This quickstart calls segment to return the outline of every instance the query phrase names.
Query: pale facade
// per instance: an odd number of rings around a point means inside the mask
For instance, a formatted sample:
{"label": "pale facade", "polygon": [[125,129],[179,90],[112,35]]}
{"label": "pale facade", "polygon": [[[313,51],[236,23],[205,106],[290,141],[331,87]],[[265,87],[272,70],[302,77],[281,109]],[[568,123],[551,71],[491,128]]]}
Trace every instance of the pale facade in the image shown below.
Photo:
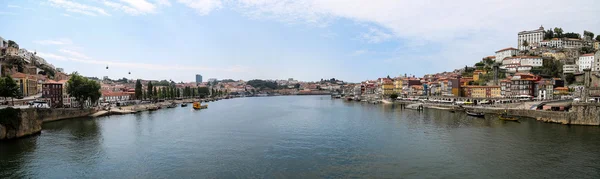
{"label": "pale facade", "polygon": [[543,39],[544,37],[544,29],[545,28],[541,27],[539,29],[528,31],[523,31],[518,33],[518,48],[519,50],[523,50],[528,49],[527,47],[523,46],[523,42],[526,41],[528,42],[529,46],[529,47],[538,46]]}
{"label": "pale facade", "polygon": [[579,66],[575,64],[571,65],[564,64],[566,65],[563,65],[563,74],[572,74],[578,72]]}
{"label": "pale facade", "polygon": [[594,54],[583,54],[585,55],[581,55],[578,60],[579,70],[590,69],[591,69],[594,62]]}
{"label": "pale facade", "polygon": [[18,56],[24,59],[27,63],[31,63],[31,60],[33,56],[33,53],[28,51],[25,49],[19,49],[18,54]]}
{"label": "pale facade", "polygon": [[592,71],[600,71],[600,51],[597,51],[594,56],[594,60],[593,64]]}
{"label": "pale facade", "polygon": [[506,58],[511,57],[517,55],[518,49],[510,47],[508,48],[502,49],[498,51],[495,52],[495,62],[501,62]]}

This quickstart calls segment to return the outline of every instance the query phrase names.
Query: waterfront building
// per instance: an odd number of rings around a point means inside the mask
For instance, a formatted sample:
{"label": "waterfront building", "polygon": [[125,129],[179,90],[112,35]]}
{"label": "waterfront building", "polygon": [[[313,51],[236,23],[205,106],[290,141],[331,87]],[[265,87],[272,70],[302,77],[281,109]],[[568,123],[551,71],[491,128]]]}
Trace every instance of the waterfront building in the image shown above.
{"label": "waterfront building", "polygon": [[579,66],[575,64],[567,64],[563,65],[563,74],[573,74],[577,72],[578,72]]}
{"label": "waterfront building", "polygon": [[[529,48],[530,47],[534,47],[538,46],[541,41],[543,40],[544,36],[544,30],[543,26],[541,26],[538,29],[529,31],[522,31],[518,33],[518,49],[521,50],[525,50]],[[529,45],[528,47],[523,46],[523,42],[526,41],[527,41]]]}
{"label": "waterfront building", "polygon": [[379,81],[381,88],[382,94],[386,96],[388,96],[394,94],[394,84],[392,80],[388,78],[380,78]]}
{"label": "waterfront building", "polygon": [[593,42],[592,46],[594,50],[598,51],[599,49],[600,51],[600,42],[596,41],[594,42]]}
{"label": "waterfront building", "polygon": [[509,48],[502,49],[495,52],[495,56],[494,61],[497,62],[501,62],[506,58],[516,56],[518,52],[518,49],[511,47],[507,47]]}
{"label": "waterfront building", "polygon": [[448,85],[447,90],[448,88],[448,96],[452,96],[459,97],[461,96],[461,86],[463,86],[461,83],[461,78],[459,77],[457,78],[451,79],[448,81]]}
{"label": "waterfront building", "polygon": [[512,83],[511,80],[505,79],[506,80],[501,80],[500,82],[501,94],[499,94],[503,97],[506,97],[510,95],[511,93],[511,87]]}
{"label": "waterfront building", "polygon": [[579,48],[583,47],[584,42],[580,39],[572,38],[564,38],[562,39],[563,43],[562,47],[565,48]]}
{"label": "waterfront building", "polygon": [[580,56],[577,62],[578,66],[579,66],[579,70],[583,71],[585,69],[591,69],[594,62],[594,54],[590,54],[592,53],[588,54],[584,54]]}
{"label": "waterfront building", "polygon": [[19,87],[21,94],[25,97],[34,95],[38,94],[38,88],[37,90],[38,82],[38,81],[35,75],[29,75],[22,73],[16,73],[11,76],[15,81]]}
{"label": "waterfront building", "polygon": [[56,81],[50,80],[49,81],[43,84],[42,87],[42,98],[44,98],[48,101],[49,101],[50,106],[54,108],[61,107],[63,106],[63,83],[60,83]]}
{"label": "waterfront building", "polygon": [[196,74],[195,81],[197,84],[201,84],[203,82],[202,75],[198,74]]}
{"label": "waterfront building", "polygon": [[499,86],[466,86],[462,87],[462,89],[465,98],[466,97],[475,98],[498,98],[502,97],[501,92],[501,87]]}
{"label": "waterfront building", "polygon": [[530,97],[534,97],[535,95],[535,82],[539,80],[539,77],[536,76],[532,74],[528,74],[520,73],[521,74],[517,74],[511,78],[511,86],[510,84],[511,93],[506,96],[521,97],[527,96]]}
{"label": "waterfront building", "polygon": [[106,91],[102,92],[102,95],[99,101],[108,103],[115,104],[120,102],[124,102],[129,101],[131,96],[129,92],[125,92],[121,91],[117,92]]}
{"label": "waterfront building", "polygon": [[398,95],[402,94],[403,84],[403,79],[399,77],[397,78],[395,78],[393,84],[394,82],[394,93],[398,94]]}

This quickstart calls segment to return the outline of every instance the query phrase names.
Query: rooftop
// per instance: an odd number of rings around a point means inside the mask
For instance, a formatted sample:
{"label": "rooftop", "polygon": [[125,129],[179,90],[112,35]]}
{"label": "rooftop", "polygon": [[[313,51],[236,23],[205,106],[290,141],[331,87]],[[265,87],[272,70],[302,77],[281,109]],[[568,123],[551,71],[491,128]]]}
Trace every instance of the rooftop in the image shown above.
{"label": "rooftop", "polygon": [[518,49],[511,47],[507,47],[509,48],[506,48],[496,51],[496,53],[505,51],[510,50],[518,50]]}

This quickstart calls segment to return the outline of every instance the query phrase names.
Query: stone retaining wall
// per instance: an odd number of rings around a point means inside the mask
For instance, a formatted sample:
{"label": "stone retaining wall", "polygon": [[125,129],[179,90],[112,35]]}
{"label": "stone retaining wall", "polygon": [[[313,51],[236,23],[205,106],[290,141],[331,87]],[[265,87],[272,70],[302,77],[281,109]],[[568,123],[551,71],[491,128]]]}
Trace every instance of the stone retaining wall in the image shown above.
{"label": "stone retaining wall", "polygon": [[47,122],[59,120],[64,119],[80,117],[86,116],[91,114],[96,111],[92,109],[35,109],[29,108],[31,109],[23,109],[19,110],[19,114],[13,118],[9,119],[5,119],[8,124],[0,124],[0,140],[11,139],[22,137],[38,133],[41,131],[43,122]]}

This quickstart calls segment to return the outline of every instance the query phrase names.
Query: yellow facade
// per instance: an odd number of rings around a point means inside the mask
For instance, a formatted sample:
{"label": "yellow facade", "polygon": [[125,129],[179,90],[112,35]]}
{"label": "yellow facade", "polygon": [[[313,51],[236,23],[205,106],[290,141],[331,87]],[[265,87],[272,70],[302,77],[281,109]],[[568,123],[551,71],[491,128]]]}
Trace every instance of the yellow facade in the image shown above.
{"label": "yellow facade", "polygon": [[600,48],[600,42],[594,42],[593,45],[594,50],[599,50]]}
{"label": "yellow facade", "polygon": [[385,95],[390,95],[395,93],[394,88],[395,90],[395,87],[393,83],[384,83],[382,86],[384,96]]}
{"label": "yellow facade", "polygon": [[474,81],[478,81],[480,79],[481,75],[483,75],[487,74],[487,72],[482,70],[475,70],[473,73],[473,79]]}
{"label": "yellow facade", "polygon": [[397,94],[401,94],[402,92],[403,85],[403,81],[400,79],[398,79],[394,81],[394,92]]}

